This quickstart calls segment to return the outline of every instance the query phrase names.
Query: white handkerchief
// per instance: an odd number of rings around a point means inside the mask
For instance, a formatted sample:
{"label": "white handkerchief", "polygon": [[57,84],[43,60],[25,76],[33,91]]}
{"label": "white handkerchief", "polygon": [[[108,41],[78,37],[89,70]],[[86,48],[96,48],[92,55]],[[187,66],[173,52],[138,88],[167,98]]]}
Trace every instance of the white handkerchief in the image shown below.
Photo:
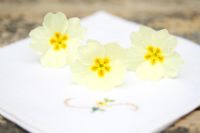
{"label": "white handkerchief", "polygon": [[[126,76],[125,83],[121,86],[108,92],[94,92],[82,86],[72,83],[70,71],[68,67],[60,69],[51,69],[43,68],[39,62],[39,58],[29,47],[30,40],[28,39],[17,42],[9,46],[0,49],[0,113],[4,116],[18,124],[30,132],[41,133],[146,133],[159,132],[172,123],[184,115],[188,113],[200,105],[200,59],[200,47],[192,42],[178,37],[178,45],[177,50],[181,55],[185,62],[184,66],[179,76],[173,79],[164,79],[156,82],[148,81],[143,81],[137,78],[133,72],[128,72]],[[138,30],[139,25],[122,19],[103,12],[98,12],[82,20],[84,26],[88,29],[87,39],[96,39],[103,43],[111,42],[115,41],[119,42],[122,47],[130,47],[130,37],[131,32]],[[109,106],[102,110],[98,110],[96,102],[104,100],[109,100],[114,100],[109,102]]]}

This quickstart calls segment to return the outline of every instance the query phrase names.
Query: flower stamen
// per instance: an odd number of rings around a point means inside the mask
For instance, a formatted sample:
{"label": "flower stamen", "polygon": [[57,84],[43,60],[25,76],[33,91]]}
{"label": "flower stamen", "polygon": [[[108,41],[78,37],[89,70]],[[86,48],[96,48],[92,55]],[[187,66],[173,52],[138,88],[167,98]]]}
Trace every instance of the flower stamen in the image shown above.
{"label": "flower stamen", "polygon": [[110,64],[110,59],[108,58],[96,58],[94,61],[93,65],[91,66],[91,70],[95,72],[97,72],[97,73],[100,78],[105,76],[106,72],[110,72],[111,69]]}
{"label": "flower stamen", "polygon": [[144,59],[148,61],[153,65],[157,64],[158,63],[163,63],[164,61],[164,57],[162,52],[160,48],[159,47],[155,47],[155,46],[150,45],[146,48],[147,50],[147,51],[145,55],[144,54]]}
{"label": "flower stamen", "polygon": [[66,49],[67,48],[67,44],[66,43],[69,37],[65,34],[61,34],[60,32],[55,32],[54,34],[50,39],[50,45],[52,45],[54,50],[57,51],[61,50],[62,49]]}

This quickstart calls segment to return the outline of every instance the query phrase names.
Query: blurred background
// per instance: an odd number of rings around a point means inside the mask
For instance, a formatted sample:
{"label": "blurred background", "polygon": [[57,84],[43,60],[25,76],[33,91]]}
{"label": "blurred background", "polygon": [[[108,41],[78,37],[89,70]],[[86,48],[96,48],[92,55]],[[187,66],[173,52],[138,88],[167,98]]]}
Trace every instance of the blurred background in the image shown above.
{"label": "blurred background", "polygon": [[[110,13],[126,19],[130,21],[134,21],[151,27],[157,29],[161,29],[165,28],[169,30],[173,34],[181,36],[200,44],[200,0],[0,0],[0,47],[6,46],[10,43],[27,37],[30,30],[39,25],[40,25],[44,16],[48,12],[54,12],[61,11],[65,13],[68,17],[76,16],[82,18],[95,12],[99,10],[104,10]],[[162,133],[200,133],[200,109],[198,109],[193,112],[172,125],[170,128]],[[0,115],[0,133],[25,133],[27,132],[13,123],[5,119]]]}
{"label": "blurred background", "polygon": [[65,13],[68,17],[74,16],[83,17],[95,12],[99,10],[104,10],[109,12],[115,15],[122,17],[131,21],[135,21],[152,27],[156,29],[167,28],[170,32],[190,39],[196,42],[200,43],[200,0],[0,0],[0,44],[3,45],[8,43],[6,42],[12,42],[19,39],[27,36],[30,29],[41,23],[44,15],[48,12],[54,12],[61,11]]}

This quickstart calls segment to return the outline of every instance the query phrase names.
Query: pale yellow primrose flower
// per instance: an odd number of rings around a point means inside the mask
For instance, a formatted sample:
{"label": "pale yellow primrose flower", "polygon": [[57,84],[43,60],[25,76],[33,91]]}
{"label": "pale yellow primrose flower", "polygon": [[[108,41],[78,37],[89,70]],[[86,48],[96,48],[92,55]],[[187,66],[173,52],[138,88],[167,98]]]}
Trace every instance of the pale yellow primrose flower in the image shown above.
{"label": "pale yellow primrose flower", "polygon": [[141,27],[138,32],[136,32],[132,33],[131,38],[132,42],[132,46],[127,52],[127,59],[129,63],[128,68],[134,71],[136,71],[136,74],[142,79],[153,80],[157,80],[163,78],[167,78],[176,77],[178,73],[183,62],[179,54],[174,51],[177,44],[177,41],[175,37],[169,34],[167,30],[154,31],[153,29],[146,27]]}
{"label": "pale yellow primrose flower", "polygon": [[73,18],[67,19],[65,15],[63,13],[59,12],[55,14],[49,13],[45,16],[43,21],[43,25],[38,27],[34,29],[30,32],[31,42],[31,48],[41,55],[41,62],[43,66],[52,67],[62,67],[67,64],[69,64],[73,62],[77,54],[77,49],[80,44],[80,42],[83,38],[84,32],[85,34],[85,30],[80,24],[80,20],[77,18]]}
{"label": "pale yellow primrose flower", "polygon": [[123,83],[126,70],[126,66],[124,62],[125,54],[124,49],[122,49],[119,45],[115,43],[111,43],[103,45],[102,46],[99,42],[90,40],[91,41],[88,41],[86,45],[79,48],[80,52],[79,53],[79,58],[74,63],[71,67],[73,76],[73,80],[77,83],[82,84],[92,89],[105,90],[110,89]]}

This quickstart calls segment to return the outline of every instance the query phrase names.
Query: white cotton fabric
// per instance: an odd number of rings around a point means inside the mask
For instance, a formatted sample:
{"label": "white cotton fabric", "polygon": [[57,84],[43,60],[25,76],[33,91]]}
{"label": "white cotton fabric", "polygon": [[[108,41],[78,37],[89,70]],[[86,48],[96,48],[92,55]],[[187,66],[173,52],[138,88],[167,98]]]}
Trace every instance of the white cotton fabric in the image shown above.
{"label": "white cotton fabric", "polygon": [[[97,92],[89,90],[83,86],[72,83],[72,76],[68,67],[59,69],[55,69],[45,68],[40,65],[38,56],[29,48],[30,40],[26,39],[15,43],[0,49],[0,113],[7,118],[29,131],[35,133],[150,133],[159,132],[183,116],[195,109],[200,105],[200,48],[197,44],[182,38],[178,37],[178,45],[176,50],[182,57],[185,63],[179,76],[173,79],[165,79],[158,81],[144,81],[139,79],[134,72],[128,72],[124,84],[110,91],[102,92]],[[88,30],[88,39],[94,39],[104,43],[116,41],[120,43],[123,47],[127,47],[131,46],[130,36],[131,32],[138,30],[139,24],[133,23],[111,15],[104,12],[98,12],[82,20],[83,24]],[[121,102],[134,102],[139,108],[136,112],[124,106],[109,109],[104,112],[96,112],[92,114],[90,110],[74,109],[65,106],[63,101],[67,98],[72,98],[76,99],[76,104],[83,105],[92,105],[92,103],[105,97]]]}

